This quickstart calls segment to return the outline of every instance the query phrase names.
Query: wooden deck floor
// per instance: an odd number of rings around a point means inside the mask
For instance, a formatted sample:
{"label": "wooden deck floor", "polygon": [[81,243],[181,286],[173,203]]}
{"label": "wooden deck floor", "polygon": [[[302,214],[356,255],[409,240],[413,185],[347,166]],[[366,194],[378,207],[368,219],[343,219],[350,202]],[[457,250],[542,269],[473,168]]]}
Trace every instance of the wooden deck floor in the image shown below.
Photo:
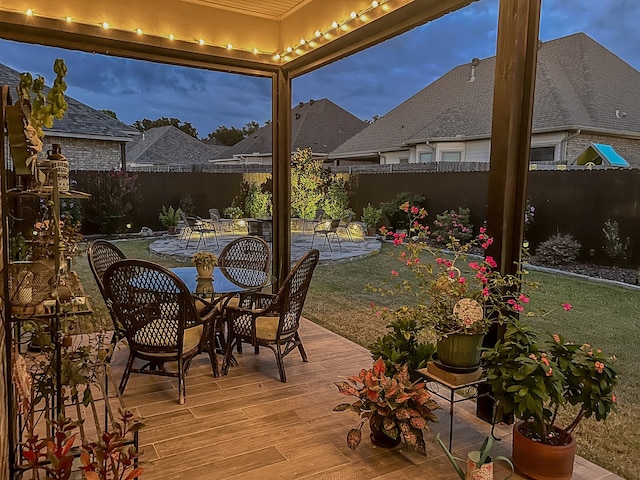
{"label": "wooden deck floor", "polygon": [[[371,359],[367,350],[311,322],[303,321],[300,332],[309,357],[309,363],[303,363],[296,351],[284,359],[289,383],[279,382],[274,356],[270,350],[264,348],[258,356],[248,347],[237,357],[241,366],[231,368],[228,376],[213,379],[207,355],[203,355],[195,360],[187,380],[187,399],[185,405],[178,405],[176,380],[156,376],[132,375],[125,393],[127,406],[144,418],[145,427],[140,433],[144,479],[209,479],[232,478],[268,480],[277,478],[358,479],[454,479],[458,478],[441,451],[432,441],[435,431],[448,438],[448,406],[444,401],[438,415],[442,421],[425,434],[428,456],[423,458],[403,445],[390,450],[374,447],[368,439],[368,430],[365,426],[362,444],[354,452],[346,447],[346,432],[357,424],[357,414],[350,412],[332,412],[333,406],[346,400],[333,385],[340,375],[351,375],[371,365]],[[472,401],[456,404],[453,450],[455,456],[464,457],[466,452],[478,447],[490,430],[490,426],[474,417]],[[578,457],[574,471],[574,480],[612,480],[618,477]],[[496,426],[496,434],[503,439],[494,446],[494,454],[510,455],[510,426]],[[126,355],[126,347],[114,359],[114,374],[119,378]],[[495,478],[505,478],[499,472]]]}

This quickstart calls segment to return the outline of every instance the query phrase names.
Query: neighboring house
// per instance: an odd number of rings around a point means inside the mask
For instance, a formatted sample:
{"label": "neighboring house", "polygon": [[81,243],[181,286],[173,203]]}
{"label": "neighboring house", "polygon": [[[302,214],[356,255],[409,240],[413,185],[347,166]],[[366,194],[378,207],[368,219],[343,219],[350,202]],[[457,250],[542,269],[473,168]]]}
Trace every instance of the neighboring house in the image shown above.
{"label": "neighboring house", "polygon": [[[327,99],[321,99],[305,103],[301,102],[292,109],[292,116],[291,147],[293,153],[298,149],[311,148],[314,156],[325,159],[330,151],[365,128],[368,124]],[[219,155],[215,163],[252,164],[272,165],[272,126],[268,124]]]}
{"label": "neighboring house", "polygon": [[[539,44],[530,161],[538,167],[576,164],[577,158],[594,144],[606,145],[633,166],[640,166],[640,73],[582,32],[573,35]],[[436,163],[444,168],[441,162],[489,162],[495,62],[495,56],[458,66],[438,79],[331,152],[328,158],[339,165],[360,164]]]}
{"label": "neighboring house", "polygon": [[208,145],[186,133],[174,126],[163,126],[149,129],[141,134],[135,141],[127,145],[126,149],[128,170],[144,170],[155,171],[159,170],[178,171],[191,171],[193,165],[204,165],[211,161],[228,147]]}
{"label": "neighboring house", "polygon": [[[68,109],[64,116],[61,120],[54,120],[53,128],[44,128],[45,134],[42,157],[46,159],[46,150],[50,149],[53,143],[60,144],[62,153],[68,161],[72,170],[120,170],[125,162],[125,144],[132,141],[138,134],[137,130],[125,124],[66,95]],[[0,85],[9,85],[12,99],[16,100],[16,88],[19,83],[19,72],[0,64]],[[45,87],[45,94],[49,90]]]}

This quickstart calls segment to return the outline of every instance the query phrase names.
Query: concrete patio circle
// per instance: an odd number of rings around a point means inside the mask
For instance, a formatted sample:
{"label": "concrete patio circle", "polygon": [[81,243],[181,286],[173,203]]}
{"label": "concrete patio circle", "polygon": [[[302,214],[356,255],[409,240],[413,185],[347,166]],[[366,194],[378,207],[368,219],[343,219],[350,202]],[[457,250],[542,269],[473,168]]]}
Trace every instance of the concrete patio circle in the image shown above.
{"label": "concrete patio circle", "polygon": [[[198,234],[194,234],[186,248],[187,239],[181,239],[181,235],[167,235],[149,245],[150,251],[156,255],[173,257],[182,261],[189,261],[195,251],[209,251],[219,255],[222,250],[228,243],[242,235],[238,234],[223,233],[218,235],[218,245],[212,233],[205,236],[206,245],[202,240],[198,246]],[[366,257],[380,251],[381,243],[374,237],[361,237],[353,236],[351,240],[347,235],[340,235],[340,247],[335,239],[329,244],[323,236],[317,235],[313,243],[313,248],[317,248],[320,252],[320,263],[332,263],[350,261]],[[313,234],[292,233],[291,256],[292,262],[296,261],[312,248]]]}

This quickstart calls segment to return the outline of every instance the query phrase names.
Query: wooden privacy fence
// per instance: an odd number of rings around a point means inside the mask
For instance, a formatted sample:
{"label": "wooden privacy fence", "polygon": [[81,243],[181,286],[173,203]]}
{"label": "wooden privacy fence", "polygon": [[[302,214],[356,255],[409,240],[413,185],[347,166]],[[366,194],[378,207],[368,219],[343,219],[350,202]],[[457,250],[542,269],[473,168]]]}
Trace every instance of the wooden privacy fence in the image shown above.
{"label": "wooden privacy fence", "polygon": [[[640,169],[612,170],[569,170],[564,171],[533,170],[529,175],[529,202],[535,209],[535,220],[527,232],[527,238],[533,247],[556,233],[570,233],[583,245],[582,254],[586,256],[591,248],[601,252],[604,241],[602,229],[607,218],[619,222],[622,241],[629,237],[632,245],[640,245]],[[445,210],[467,207],[471,210],[471,219],[476,229],[486,218],[488,171],[429,172],[412,170],[403,172],[383,173],[378,171],[374,174],[353,168],[350,174],[341,167],[339,173],[349,179],[351,207],[359,216],[364,206],[370,203],[375,206],[393,200],[401,191],[425,195],[430,220]],[[139,231],[142,225],[161,231],[158,214],[162,205],[177,207],[183,198],[191,195],[196,215],[208,216],[208,208],[217,208],[221,211],[231,204],[240,190],[243,179],[243,173],[173,173],[139,172],[138,177],[142,201],[131,218],[132,231]],[[105,172],[73,172],[71,178],[85,185],[92,175],[101,175]],[[634,262],[640,258],[640,246],[632,253]],[[267,178],[265,174],[258,174],[255,179]]]}

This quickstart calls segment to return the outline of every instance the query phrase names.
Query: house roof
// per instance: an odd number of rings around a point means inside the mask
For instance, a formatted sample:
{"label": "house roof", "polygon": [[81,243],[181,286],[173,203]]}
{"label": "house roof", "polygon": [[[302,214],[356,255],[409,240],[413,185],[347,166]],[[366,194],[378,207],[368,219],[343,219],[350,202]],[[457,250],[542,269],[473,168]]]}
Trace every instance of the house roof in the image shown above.
{"label": "house roof", "polygon": [[[129,141],[139,133],[136,129],[66,95],[65,96],[69,108],[61,120],[54,119],[53,127],[43,129],[47,135],[73,137],[110,139],[121,141]],[[20,73],[0,63],[0,85],[10,85],[12,97],[15,99],[15,88],[19,83]],[[50,89],[45,86],[45,94]]]}
{"label": "house roof", "polygon": [[[622,113],[640,111],[640,73],[582,32],[540,44],[538,56],[533,122],[533,131],[557,131],[578,129],[625,134],[640,134],[640,116]],[[472,82],[472,63],[459,65],[392,110],[330,153],[330,157],[357,156],[401,147],[432,140],[443,139],[462,141],[468,138],[489,138],[491,126],[495,64],[495,56],[478,61]]]}
{"label": "house roof", "polygon": [[127,163],[162,165],[193,164],[204,164],[215,158],[223,149],[219,147],[206,144],[171,125],[150,129],[142,134],[134,141],[126,145]]}
{"label": "house roof", "polygon": [[[292,109],[291,146],[293,151],[310,147],[314,153],[328,153],[346,140],[364,129],[368,124],[326,98],[319,100],[311,100],[306,103],[301,103]],[[236,155],[260,153],[269,155],[272,151],[272,125],[266,125],[221,154],[218,158],[231,158]]]}

